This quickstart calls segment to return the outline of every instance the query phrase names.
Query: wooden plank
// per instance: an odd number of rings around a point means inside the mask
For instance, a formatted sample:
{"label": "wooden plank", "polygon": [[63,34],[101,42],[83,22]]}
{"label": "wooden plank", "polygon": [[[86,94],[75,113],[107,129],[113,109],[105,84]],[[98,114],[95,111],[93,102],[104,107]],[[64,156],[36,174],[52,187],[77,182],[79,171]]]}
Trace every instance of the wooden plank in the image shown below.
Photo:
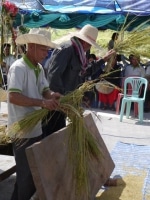
{"label": "wooden plank", "polygon": [[[72,171],[72,167],[68,159],[68,137],[69,129],[65,128],[49,136],[40,142],[35,144],[28,148],[27,148],[26,152],[30,167],[38,194],[40,199],[45,200],[76,200],[75,188],[73,184],[74,182]],[[98,146],[103,156],[100,163],[96,158],[91,158],[88,164],[89,166],[89,172],[88,177],[90,185],[89,186],[89,199],[93,200],[98,191],[110,176],[115,166],[112,159],[102,138],[91,114],[84,117],[86,126],[89,128],[90,133],[94,135],[98,143]],[[83,194],[81,198],[83,200],[87,200],[87,196]]]}
{"label": "wooden plank", "polygon": [[10,176],[16,172],[16,165],[8,169],[0,174],[0,182],[6,179]]}

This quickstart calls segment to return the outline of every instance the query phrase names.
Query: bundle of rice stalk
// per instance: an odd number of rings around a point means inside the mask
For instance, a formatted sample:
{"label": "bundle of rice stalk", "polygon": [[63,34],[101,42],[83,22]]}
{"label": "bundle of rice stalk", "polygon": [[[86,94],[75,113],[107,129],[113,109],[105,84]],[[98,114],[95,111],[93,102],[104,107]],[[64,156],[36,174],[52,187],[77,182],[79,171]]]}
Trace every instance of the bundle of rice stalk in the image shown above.
{"label": "bundle of rice stalk", "polygon": [[134,20],[125,26],[123,26],[119,33],[120,36],[121,34],[121,40],[116,43],[114,47],[114,50],[118,53],[127,55],[134,53],[132,54],[138,55],[142,57],[145,57],[150,58],[150,50],[149,52],[150,46],[150,42],[149,44],[150,38],[150,28],[148,27],[144,28],[146,27],[144,25],[150,21],[150,20],[148,20],[138,26],[134,30],[129,32],[126,35],[125,33],[127,29],[134,21]]}
{"label": "bundle of rice stalk", "polygon": [[4,102],[7,101],[7,91],[1,88],[0,89],[0,102]]}
{"label": "bundle of rice stalk", "polygon": [[71,122],[69,126],[70,129],[68,149],[68,154],[69,160],[73,168],[73,175],[75,182],[75,190],[77,198],[78,200],[83,199],[83,195],[84,197],[85,195],[87,200],[89,197],[89,183],[88,176],[89,168],[88,164],[91,159],[91,158],[95,158],[100,161],[101,155],[102,157],[100,150],[99,150],[97,142],[93,136],[89,132],[84,124],[84,121],[82,116],[79,117],[75,115],[71,115],[70,118],[71,118]]}
{"label": "bundle of rice stalk", "polygon": [[110,71],[112,68],[112,62],[113,64],[115,57],[116,59],[116,52],[114,52],[110,58],[107,62],[107,63],[104,69],[105,73],[111,72]]}
{"label": "bundle of rice stalk", "polygon": [[[78,200],[82,197],[83,193],[86,194],[88,200],[89,196],[89,192],[88,171],[88,161],[93,157],[100,160],[101,156],[101,153],[99,149],[96,141],[94,137],[87,129],[84,123],[83,110],[81,106],[82,99],[85,91],[92,89],[95,84],[93,81],[88,81],[83,84],[77,89],[74,91],[69,93],[61,98],[60,103],[59,110],[64,112],[69,119],[70,120],[68,126],[70,130],[69,133],[68,156],[69,160],[73,167],[73,175],[75,182],[75,190]],[[13,124],[8,130],[8,134],[12,136],[12,137],[19,133],[18,137],[21,136],[30,130],[41,120],[45,117],[49,111],[46,109],[41,109],[35,111],[27,116],[23,119]]]}
{"label": "bundle of rice stalk", "polygon": [[6,135],[6,126],[4,125],[0,125],[0,144],[4,144],[4,145],[9,143],[10,142],[10,138]]}
{"label": "bundle of rice stalk", "polygon": [[[145,24],[147,24],[150,20],[150,19],[142,23],[138,26],[132,31],[128,32],[126,31],[130,25],[131,27],[133,22],[134,23],[137,20],[136,17],[126,25],[125,26],[127,19],[128,15],[120,31],[118,31],[118,32],[121,37],[121,39],[117,42],[114,44],[114,48],[113,48],[117,54],[128,55],[132,54],[135,55],[142,57],[140,58],[145,58],[149,59],[150,57],[150,50],[149,52],[150,46],[150,42],[149,44],[150,38],[150,28],[148,27],[145,28]],[[115,58],[115,54],[113,54],[107,63],[105,69],[104,69],[107,74],[111,69],[112,67],[112,64]]]}

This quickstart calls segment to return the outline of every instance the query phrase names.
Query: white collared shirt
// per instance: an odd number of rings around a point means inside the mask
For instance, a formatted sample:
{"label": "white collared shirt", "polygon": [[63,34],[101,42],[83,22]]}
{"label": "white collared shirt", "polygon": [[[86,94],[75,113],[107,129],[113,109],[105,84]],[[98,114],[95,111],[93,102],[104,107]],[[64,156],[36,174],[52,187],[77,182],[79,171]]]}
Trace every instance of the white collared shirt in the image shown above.
{"label": "white collared shirt", "polygon": [[127,65],[125,69],[125,77],[134,76],[144,77],[145,75],[145,70],[142,66],[136,67],[131,66],[133,65]]}

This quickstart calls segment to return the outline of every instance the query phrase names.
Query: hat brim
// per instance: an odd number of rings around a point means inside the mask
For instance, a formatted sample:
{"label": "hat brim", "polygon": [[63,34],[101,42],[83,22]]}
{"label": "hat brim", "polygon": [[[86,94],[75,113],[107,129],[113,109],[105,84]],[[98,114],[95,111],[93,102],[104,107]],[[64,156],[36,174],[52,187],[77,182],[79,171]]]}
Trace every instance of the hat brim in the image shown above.
{"label": "hat brim", "polygon": [[16,40],[16,44],[24,44],[33,43],[46,46],[53,48],[59,48],[61,47],[57,44],[53,42],[47,38],[42,35],[38,34],[40,35],[34,34],[30,34],[26,33],[28,34],[23,34],[17,37]]}
{"label": "hat brim", "polygon": [[87,37],[83,35],[78,32],[74,32],[73,34],[72,32],[72,36],[74,36],[88,43],[96,48],[100,50],[102,49],[96,42],[91,40]]}
{"label": "hat brim", "polygon": [[95,85],[97,91],[104,94],[110,94],[114,89],[115,88],[106,81],[101,81],[97,83],[96,86]]}

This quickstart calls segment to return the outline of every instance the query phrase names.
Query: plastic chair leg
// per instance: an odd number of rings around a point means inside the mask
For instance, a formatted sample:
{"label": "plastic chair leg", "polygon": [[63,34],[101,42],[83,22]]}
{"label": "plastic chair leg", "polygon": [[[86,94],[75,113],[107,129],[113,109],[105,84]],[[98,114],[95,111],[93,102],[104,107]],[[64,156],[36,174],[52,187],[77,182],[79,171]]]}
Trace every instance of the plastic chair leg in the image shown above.
{"label": "plastic chair leg", "polygon": [[131,102],[127,102],[126,115],[127,120],[128,119],[130,114],[131,108]]}
{"label": "plastic chair leg", "polygon": [[122,99],[124,95],[121,93],[119,93],[118,96],[116,103],[116,114],[118,115],[119,114],[120,106],[121,99]]}
{"label": "plastic chair leg", "polygon": [[139,119],[141,123],[143,120],[143,114],[144,110],[143,112],[144,107],[144,103],[142,102],[140,102],[138,103],[139,107]]}
{"label": "plastic chair leg", "polygon": [[122,122],[125,108],[126,102],[127,101],[122,100],[122,102],[120,114],[120,122]]}

